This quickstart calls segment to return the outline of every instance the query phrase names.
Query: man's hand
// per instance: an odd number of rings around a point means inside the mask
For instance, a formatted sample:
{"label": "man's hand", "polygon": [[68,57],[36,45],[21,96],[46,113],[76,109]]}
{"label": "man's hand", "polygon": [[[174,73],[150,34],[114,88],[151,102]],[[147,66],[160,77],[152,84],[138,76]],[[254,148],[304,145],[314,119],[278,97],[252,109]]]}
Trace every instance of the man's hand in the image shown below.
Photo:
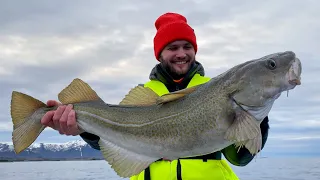
{"label": "man's hand", "polygon": [[67,105],[62,105],[58,102],[53,100],[49,100],[48,102],[47,100],[47,106],[59,106],[57,110],[50,111],[48,112],[42,117],[41,122],[43,125],[48,126],[58,131],[59,131],[60,134],[71,135],[75,136],[80,134],[81,132],[76,122],[75,110],[74,112],[73,107],[71,104]]}

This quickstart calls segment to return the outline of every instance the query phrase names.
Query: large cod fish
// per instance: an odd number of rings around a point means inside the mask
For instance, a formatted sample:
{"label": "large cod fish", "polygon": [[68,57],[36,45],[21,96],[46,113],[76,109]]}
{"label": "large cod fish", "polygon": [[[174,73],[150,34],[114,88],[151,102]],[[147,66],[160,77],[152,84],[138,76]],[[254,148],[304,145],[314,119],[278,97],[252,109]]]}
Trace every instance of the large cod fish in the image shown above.
{"label": "large cod fish", "polygon": [[[119,105],[106,104],[88,84],[79,79],[75,79],[57,95],[62,104],[73,104],[79,128],[84,132],[89,132],[100,137],[99,145],[105,159],[120,177],[128,177],[138,174],[155,161],[161,158],[173,160],[179,158],[203,155],[218,151],[232,144],[238,147],[245,147],[253,154],[257,154],[261,149],[262,140],[259,124],[268,115],[275,101],[282,92],[291,90],[301,83],[301,62],[291,50],[272,54],[240,64],[213,78],[207,83],[164,95],[160,97],[150,89],[140,86],[131,89]],[[22,93],[14,91],[12,95],[11,106],[11,113],[13,124],[13,143],[15,152],[19,153],[31,145],[45,128],[40,122],[45,113],[58,107],[48,107],[42,102]]]}

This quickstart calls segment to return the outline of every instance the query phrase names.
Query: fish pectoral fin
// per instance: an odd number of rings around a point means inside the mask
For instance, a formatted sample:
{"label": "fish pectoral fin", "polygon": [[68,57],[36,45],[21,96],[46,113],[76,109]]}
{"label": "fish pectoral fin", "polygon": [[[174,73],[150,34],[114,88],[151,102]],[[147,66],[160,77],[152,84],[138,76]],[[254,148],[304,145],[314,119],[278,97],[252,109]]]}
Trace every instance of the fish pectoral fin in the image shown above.
{"label": "fish pectoral fin", "polygon": [[108,141],[101,139],[99,141],[99,145],[104,158],[111,166],[120,177],[127,178],[138,174],[148,167],[150,164],[157,160],[157,158],[147,156],[143,154],[139,154],[125,149],[118,146]]}
{"label": "fish pectoral fin", "polygon": [[260,136],[262,135],[258,136],[252,139],[245,141],[240,142],[236,142],[234,145],[240,149],[240,148],[244,146],[245,148],[249,150],[249,151],[252,155],[256,154],[261,150],[262,144],[262,136]]}
{"label": "fish pectoral fin", "polygon": [[251,154],[256,154],[261,150],[262,142],[262,137],[260,127],[260,123],[251,115],[247,112],[240,108],[236,110],[236,117],[234,121],[230,127],[228,129],[225,135],[225,139],[234,142],[236,147],[240,148],[244,146],[249,150]]}
{"label": "fish pectoral fin", "polygon": [[169,102],[177,100],[193,92],[197,89],[197,86],[193,86],[195,87],[192,87],[184,89],[177,91],[171,93],[165,94],[158,98],[157,103],[158,104],[166,103]]}
{"label": "fish pectoral fin", "polygon": [[159,97],[156,93],[149,88],[141,86],[137,86],[134,88],[132,88],[122,101],[118,104],[123,105],[132,105],[139,106],[152,105],[156,104],[156,102]]}
{"label": "fish pectoral fin", "polygon": [[59,101],[63,103],[64,104],[69,104],[82,102],[95,101],[102,101],[101,99],[91,87],[86,83],[80,79],[76,78],[64,89],[58,94]]}

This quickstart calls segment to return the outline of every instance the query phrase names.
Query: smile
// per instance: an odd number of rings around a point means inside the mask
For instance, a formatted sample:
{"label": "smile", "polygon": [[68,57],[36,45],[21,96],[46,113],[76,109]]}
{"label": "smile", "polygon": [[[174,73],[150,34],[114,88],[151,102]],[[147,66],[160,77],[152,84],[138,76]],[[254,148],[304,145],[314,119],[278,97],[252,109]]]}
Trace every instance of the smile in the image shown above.
{"label": "smile", "polygon": [[174,62],[174,64],[186,64],[188,62],[186,61],[176,61],[178,62]]}

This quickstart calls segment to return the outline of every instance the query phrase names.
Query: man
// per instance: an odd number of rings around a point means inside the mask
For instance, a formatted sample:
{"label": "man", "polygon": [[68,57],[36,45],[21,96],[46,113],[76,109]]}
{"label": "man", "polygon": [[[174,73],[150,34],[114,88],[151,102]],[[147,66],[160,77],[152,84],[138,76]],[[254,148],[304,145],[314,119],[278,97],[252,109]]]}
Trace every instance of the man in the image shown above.
{"label": "man", "polygon": [[[193,29],[189,26],[185,17],[176,13],[165,13],[158,18],[155,22],[157,32],[154,38],[154,51],[156,59],[160,62],[153,68],[149,77],[150,81],[144,84],[143,86],[150,88],[160,96],[167,93],[197,85],[207,82],[210,78],[204,76],[204,69],[201,64],[194,59],[197,52],[197,46],[196,37]],[[238,178],[232,170],[228,163],[222,158],[222,154],[232,164],[238,166],[246,166],[253,158],[247,149],[243,148],[238,151],[232,144],[220,152],[216,152],[208,155],[188,158],[183,158],[172,161],[168,161],[164,159],[160,159],[152,164],[141,173],[130,178],[132,180],[162,180],[166,179],[175,180],[189,179],[206,180],[234,180]],[[71,105],[66,106],[61,106],[54,112],[49,112],[42,118],[42,123],[57,130],[62,134],[71,135],[79,135],[92,147],[99,150],[98,142],[99,138],[98,136],[85,132],[81,134],[76,124],[75,115]],[[266,117],[261,124],[262,140],[263,148],[268,136],[268,117]],[[58,103],[54,101],[48,101],[48,105],[52,106]]]}

